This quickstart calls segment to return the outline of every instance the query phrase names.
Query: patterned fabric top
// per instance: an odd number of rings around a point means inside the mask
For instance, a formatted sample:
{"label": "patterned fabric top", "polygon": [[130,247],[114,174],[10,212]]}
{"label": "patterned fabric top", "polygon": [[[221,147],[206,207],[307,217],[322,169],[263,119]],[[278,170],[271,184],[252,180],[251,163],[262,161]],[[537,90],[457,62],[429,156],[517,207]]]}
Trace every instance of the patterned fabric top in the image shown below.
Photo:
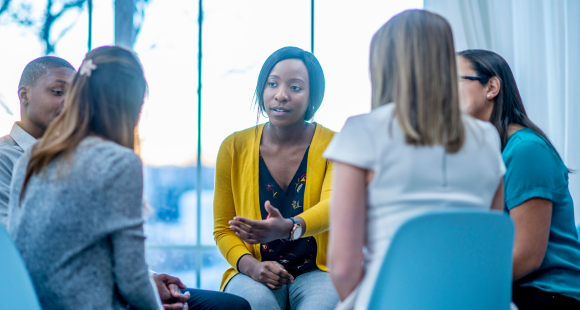
{"label": "patterned fabric top", "polygon": [[[260,156],[259,179],[260,209],[263,220],[267,218],[268,214],[264,206],[266,201],[270,201],[271,205],[279,210],[284,218],[295,217],[303,212],[304,193],[306,182],[307,161],[309,148],[306,151],[303,159],[292,181],[284,192],[271,175],[261,155]],[[262,261],[276,261],[283,265],[287,271],[295,277],[306,272],[317,268],[316,263],[317,244],[315,238],[311,237],[307,237],[292,241],[288,241],[280,239],[261,244],[261,249]]]}

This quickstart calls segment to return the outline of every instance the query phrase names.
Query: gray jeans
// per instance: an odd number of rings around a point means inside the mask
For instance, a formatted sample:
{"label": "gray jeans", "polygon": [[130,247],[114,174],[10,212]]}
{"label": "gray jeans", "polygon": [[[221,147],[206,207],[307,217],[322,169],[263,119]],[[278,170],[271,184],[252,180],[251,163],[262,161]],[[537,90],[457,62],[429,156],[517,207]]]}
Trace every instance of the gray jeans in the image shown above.
{"label": "gray jeans", "polygon": [[250,303],[252,310],[286,310],[288,305],[290,310],[329,310],[334,309],[339,300],[338,295],[332,283],[328,273],[320,270],[313,270],[295,278],[294,283],[285,285],[279,290],[272,290],[263,284],[256,281],[244,274],[238,274],[231,279],[225,288],[225,292],[245,298]]}

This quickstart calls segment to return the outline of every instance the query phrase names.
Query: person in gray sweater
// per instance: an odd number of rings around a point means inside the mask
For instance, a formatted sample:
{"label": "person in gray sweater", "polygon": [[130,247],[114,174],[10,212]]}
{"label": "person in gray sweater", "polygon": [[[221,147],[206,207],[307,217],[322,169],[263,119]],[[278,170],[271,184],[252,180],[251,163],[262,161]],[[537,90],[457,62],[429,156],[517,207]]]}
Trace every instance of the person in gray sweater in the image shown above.
{"label": "person in gray sweater", "polygon": [[[29,62],[22,75],[19,95],[25,106],[35,102],[38,117],[47,119],[45,126],[33,138],[23,116],[22,123],[14,125],[12,134],[0,140],[13,139],[20,146],[6,167],[6,184],[12,183],[11,191],[6,190],[5,202],[11,201],[8,212],[0,212],[0,220],[6,220],[11,234],[24,259],[44,309],[158,309],[160,298],[164,309],[250,309],[246,300],[233,295],[217,292],[189,289],[177,278],[164,274],[156,274],[151,277],[155,285],[150,284],[144,258],[143,211],[143,181],[141,161],[134,151],[134,131],[143,101],[146,85],[139,60],[130,52],[116,47],[104,47],[89,52],[78,75],[66,61],[55,57],[42,57]],[[68,64],[65,69],[72,71],[70,78],[52,77],[62,66]],[[68,81],[65,89],[56,89],[59,80]],[[23,151],[37,144],[16,163]],[[67,96],[62,115],[48,112],[61,110]],[[44,139],[37,143],[36,139],[46,133]],[[0,167],[4,167],[4,160],[0,155]]]}
{"label": "person in gray sweater", "polygon": [[69,159],[57,158],[47,165],[45,173],[34,175],[29,179],[23,199],[19,200],[31,154],[28,150],[19,161],[14,172],[10,201],[9,231],[26,264],[40,299],[43,309],[126,309],[127,304],[136,309],[160,309],[159,299],[150,282],[145,258],[142,208],[142,170],[141,159],[130,149],[94,135],[83,139]]}
{"label": "person in gray sweater", "polygon": [[8,229],[28,269],[43,309],[128,309],[162,309],[157,293],[150,280],[144,254],[143,209],[143,181],[141,160],[134,151],[134,134],[146,89],[146,83],[140,63],[132,52],[116,47],[102,47],[89,52],[73,82],[71,91],[60,114],[48,128],[43,138],[22,156],[14,168],[9,199],[8,218]]}

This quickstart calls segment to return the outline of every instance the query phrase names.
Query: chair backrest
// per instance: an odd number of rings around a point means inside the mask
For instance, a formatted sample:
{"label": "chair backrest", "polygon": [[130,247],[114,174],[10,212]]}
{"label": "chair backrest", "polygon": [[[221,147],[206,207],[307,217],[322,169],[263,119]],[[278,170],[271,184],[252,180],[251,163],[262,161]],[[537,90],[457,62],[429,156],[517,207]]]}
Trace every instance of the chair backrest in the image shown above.
{"label": "chair backrest", "polygon": [[513,223],[509,217],[502,213],[483,210],[466,210],[462,209],[431,212],[417,216],[402,224],[395,234],[389,247],[375,285],[368,309],[427,310],[448,310],[459,309],[482,310],[505,310],[510,309],[512,277],[512,252],[514,233]]}
{"label": "chair backrest", "polygon": [[3,225],[0,225],[0,309],[14,309],[41,310],[39,302],[34,288],[28,272],[20,255],[15,245]]}
{"label": "chair backrest", "polygon": [[577,229],[578,234],[578,238],[580,241],[580,224],[579,222]]}

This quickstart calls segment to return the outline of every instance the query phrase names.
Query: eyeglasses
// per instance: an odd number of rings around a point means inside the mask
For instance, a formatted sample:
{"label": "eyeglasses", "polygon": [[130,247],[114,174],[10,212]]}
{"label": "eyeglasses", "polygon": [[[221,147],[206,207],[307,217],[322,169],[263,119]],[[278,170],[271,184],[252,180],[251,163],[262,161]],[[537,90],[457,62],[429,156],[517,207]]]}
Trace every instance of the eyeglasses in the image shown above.
{"label": "eyeglasses", "polygon": [[459,76],[459,78],[469,80],[477,80],[479,81],[487,79],[485,77],[469,76]]}

